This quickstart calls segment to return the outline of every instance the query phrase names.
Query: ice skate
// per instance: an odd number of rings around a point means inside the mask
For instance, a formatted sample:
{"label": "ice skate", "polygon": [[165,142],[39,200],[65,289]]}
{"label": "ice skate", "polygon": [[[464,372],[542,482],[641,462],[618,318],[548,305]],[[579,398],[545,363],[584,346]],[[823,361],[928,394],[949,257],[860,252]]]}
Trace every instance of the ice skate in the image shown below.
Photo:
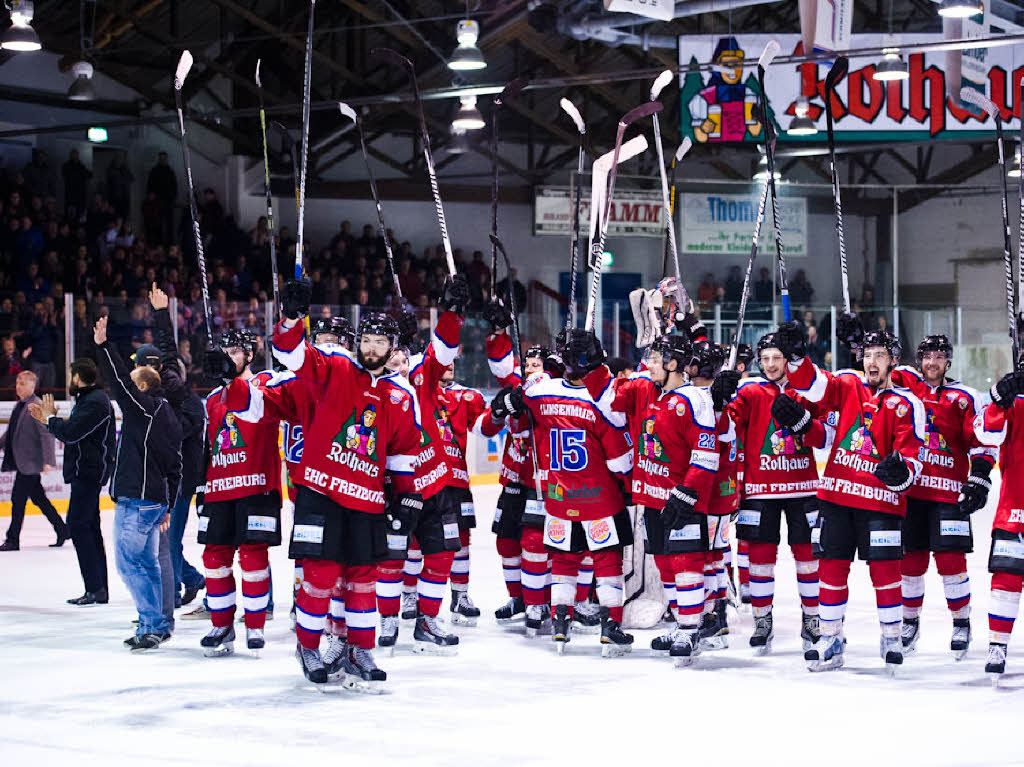
{"label": "ice skate", "polygon": [[900,636],[892,637],[888,637],[883,634],[880,638],[880,656],[884,659],[886,666],[886,670],[889,676],[895,676],[897,667],[901,666],[903,662],[903,655],[902,640]]}
{"label": "ice skate", "polygon": [[730,632],[728,624],[727,611],[730,603],[728,599],[717,599],[715,606],[715,612],[718,617],[718,621],[721,628],[721,635],[728,635]]}
{"label": "ice skate", "polygon": [[602,623],[600,640],[602,647],[602,657],[617,657],[632,651],[633,636],[622,631],[620,623],[610,619],[607,609],[602,607],[601,614]]}
{"label": "ice skate", "polygon": [[680,635],[677,641],[673,643],[670,649],[670,656],[675,659],[676,667],[685,667],[691,665],[696,657],[702,652],[702,642],[699,629],[684,629],[679,630]]}
{"label": "ice skate", "polygon": [[430,616],[420,613],[417,617],[413,636],[414,640],[413,650],[418,653],[423,653],[441,655],[456,655],[460,637],[446,631],[437,616]]}
{"label": "ice skate", "polygon": [[344,679],[341,685],[346,689],[369,694],[383,694],[386,677],[386,673],[377,667],[371,650],[359,647],[349,646],[343,665],[344,671]]}
{"label": "ice skate", "polygon": [[477,621],[480,615],[480,610],[474,605],[467,592],[459,592],[453,591],[451,602],[451,621],[453,625],[462,625],[472,627],[477,625]]}
{"label": "ice skate", "polygon": [[552,634],[553,640],[556,644],[557,653],[560,655],[564,653],[565,646],[570,640],[570,634],[572,626],[569,616],[569,610],[568,605],[556,605],[554,615],[552,621]]}
{"label": "ice skate", "polygon": [[819,616],[802,613],[802,620],[800,636],[803,644],[803,650],[806,651],[811,649],[821,637]]}
{"label": "ice skate", "polygon": [[179,620],[209,620],[210,613],[204,601],[192,611],[183,613],[176,618]]}
{"label": "ice skate", "polygon": [[830,636],[822,635],[812,648],[803,654],[809,671],[816,672],[838,669],[843,665],[843,653],[844,641],[838,636]]}
{"label": "ice skate", "polygon": [[402,620],[415,620],[418,610],[418,594],[414,591],[402,593],[401,601],[400,614]]}
{"label": "ice skate", "polygon": [[774,637],[773,622],[772,612],[770,612],[763,616],[755,617],[754,630],[749,640],[749,646],[754,649],[756,655],[765,655],[771,652],[771,644]]}
{"label": "ice skate", "polygon": [[985,667],[985,672],[990,678],[993,687],[998,687],[1000,679],[1005,671],[1007,648],[1006,644],[990,643],[987,661]]}
{"label": "ice skate", "polygon": [[390,657],[395,654],[395,645],[398,641],[398,615],[382,615],[380,618],[380,635],[377,639],[377,647],[379,647],[382,654]]}
{"label": "ice skate", "polygon": [[532,637],[538,634],[550,620],[550,605],[527,605],[525,621],[526,635]]}
{"label": "ice skate", "polygon": [[920,625],[918,617],[909,618],[904,616],[901,632],[901,643],[904,656],[914,653],[920,636]]}
{"label": "ice skate", "polygon": [[575,602],[572,618],[572,630],[577,633],[584,634],[594,634],[599,633],[601,623],[599,606],[588,601]]}
{"label": "ice skate", "polygon": [[955,661],[959,662],[965,658],[968,652],[972,636],[970,619],[953,619],[953,631],[950,646]]}
{"label": "ice skate", "polygon": [[296,657],[307,680],[316,685],[321,693],[328,680],[328,673],[318,649],[311,649],[303,647],[301,644],[297,644],[296,651]]}
{"label": "ice skate", "polygon": [[526,608],[522,597],[513,597],[508,600],[505,605],[495,610],[495,619],[500,624],[506,624],[520,621],[525,619],[525,614]]}
{"label": "ice skate", "polygon": [[326,669],[328,682],[340,682],[345,674],[343,666],[348,653],[347,637],[328,634],[327,639],[327,647],[321,655],[321,659]]}
{"label": "ice skate", "polygon": [[261,652],[265,645],[264,628],[246,628],[246,638],[247,648],[254,657],[259,657]]}
{"label": "ice skate", "polygon": [[683,629],[677,623],[671,630],[666,633],[651,640],[650,646],[655,652],[664,653],[668,653],[673,645],[681,639]]}
{"label": "ice skate", "polygon": [[203,648],[204,657],[219,657],[229,655],[233,653],[233,645],[235,638],[235,632],[233,626],[228,626],[224,627],[214,627],[201,639],[200,643]]}
{"label": "ice skate", "polygon": [[125,641],[125,644],[132,653],[137,653],[146,652],[158,648],[163,641],[167,641],[161,638],[163,635],[149,633],[139,636],[134,636]]}
{"label": "ice skate", "polygon": [[728,648],[727,629],[723,629],[719,615],[715,612],[702,614],[698,635],[698,641],[699,651],[714,651]]}

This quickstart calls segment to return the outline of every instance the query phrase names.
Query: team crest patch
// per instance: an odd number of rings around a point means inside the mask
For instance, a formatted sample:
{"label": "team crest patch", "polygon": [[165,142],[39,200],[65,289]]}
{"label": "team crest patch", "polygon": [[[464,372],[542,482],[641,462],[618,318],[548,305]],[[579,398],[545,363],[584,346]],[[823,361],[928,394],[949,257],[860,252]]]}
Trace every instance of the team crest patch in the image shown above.
{"label": "team crest patch", "polygon": [[840,444],[840,447],[858,454],[879,457],[871,432],[871,426],[874,415],[868,411],[855,421]]}
{"label": "team crest patch", "polygon": [[215,444],[216,449],[215,452],[219,453],[226,450],[232,450],[244,448],[246,444],[238,428],[235,415],[232,413],[227,413],[218,432]]}
{"label": "team crest patch", "polygon": [[392,389],[389,393],[389,398],[392,403],[396,404],[400,404],[403,399],[403,394],[400,390]]}
{"label": "team crest patch", "polygon": [[683,417],[686,413],[686,407],[684,403],[680,403],[675,406],[675,411],[677,416]]}
{"label": "team crest patch", "polygon": [[353,408],[352,414],[335,437],[334,442],[341,443],[348,449],[373,461],[377,461],[377,448],[376,405],[368,404],[358,416]]}
{"label": "team crest patch", "polygon": [[908,408],[906,404],[900,404],[896,409],[896,413],[898,417],[902,418],[907,414]]}

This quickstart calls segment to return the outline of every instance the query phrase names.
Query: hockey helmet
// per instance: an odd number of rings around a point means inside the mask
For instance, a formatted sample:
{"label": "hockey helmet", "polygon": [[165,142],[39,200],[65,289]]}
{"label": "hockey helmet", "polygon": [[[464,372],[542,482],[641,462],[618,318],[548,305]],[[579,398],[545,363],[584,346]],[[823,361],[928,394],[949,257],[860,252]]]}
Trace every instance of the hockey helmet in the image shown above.
{"label": "hockey helmet", "polygon": [[376,312],[370,312],[362,315],[358,328],[358,338],[367,335],[378,335],[385,336],[393,347],[397,345],[399,332],[398,324],[394,318],[387,314]]}
{"label": "hockey helmet", "polygon": [[238,347],[243,349],[246,354],[251,356],[255,350],[257,341],[254,333],[250,330],[246,328],[229,328],[222,333],[218,344],[221,349],[226,349]]}
{"label": "hockey helmet", "polygon": [[663,365],[667,365],[670,360],[676,360],[678,372],[682,373],[684,367],[691,363],[693,352],[693,345],[689,338],[683,335],[663,335],[654,341],[650,348],[650,355],[659,355]]}
{"label": "hockey helmet", "polygon": [[338,344],[348,349],[353,349],[355,338],[355,333],[349,320],[341,316],[319,317],[312,322],[310,336],[315,345],[319,334],[330,334],[336,336]]}
{"label": "hockey helmet", "polygon": [[877,329],[865,332],[860,345],[857,350],[857,355],[859,360],[863,360],[863,355],[865,350],[871,347],[881,346],[885,348],[893,359],[894,364],[899,360],[902,354],[902,346],[897,336],[888,330],[882,329]]}
{"label": "hockey helmet", "polygon": [[692,343],[687,366],[696,366],[698,369],[696,377],[708,379],[713,378],[724,363],[726,359],[721,346],[706,340],[700,340]]}
{"label": "hockey helmet", "polygon": [[743,364],[748,371],[754,359],[754,352],[753,348],[750,344],[740,343],[737,348],[736,360],[738,364]]}
{"label": "hockey helmet", "polygon": [[917,347],[916,356],[917,363],[919,367],[922,362],[924,354],[931,352],[940,352],[945,355],[947,366],[952,362],[953,356],[953,348],[951,343],[947,336],[943,334],[934,334],[926,336]]}

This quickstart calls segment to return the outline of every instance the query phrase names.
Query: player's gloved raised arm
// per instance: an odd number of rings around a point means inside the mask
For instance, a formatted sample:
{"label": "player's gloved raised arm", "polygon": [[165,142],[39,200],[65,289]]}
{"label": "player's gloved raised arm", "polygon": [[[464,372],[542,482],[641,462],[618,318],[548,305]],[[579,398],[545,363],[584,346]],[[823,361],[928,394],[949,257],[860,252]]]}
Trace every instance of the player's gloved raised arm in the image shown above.
{"label": "player's gloved raised arm", "polygon": [[991,388],[990,393],[993,403],[1002,408],[1008,408],[1012,406],[1017,396],[1024,394],[1024,371],[1015,371],[1005,375]]}
{"label": "player's gloved raised arm", "polygon": [[798,401],[781,392],[772,400],[771,413],[776,422],[787,429],[792,433],[798,435],[804,435],[810,428],[812,423],[811,414]]}
{"label": "player's gloved raised arm", "polygon": [[795,320],[781,323],[775,335],[778,347],[788,362],[799,363],[806,355],[806,350],[803,326]]}
{"label": "player's gloved raised arm", "polygon": [[715,377],[710,387],[710,394],[712,399],[715,412],[721,412],[734,396],[741,378],[741,373],[734,370],[722,370]]}
{"label": "player's gloved raised arm", "polygon": [[492,417],[497,420],[503,420],[508,417],[518,418],[525,410],[522,387],[506,386],[497,393],[490,403]]}
{"label": "player's gloved raised arm", "polygon": [[203,360],[203,373],[210,380],[227,385],[238,376],[239,372],[235,363],[225,351],[219,347],[213,346],[207,350]]}
{"label": "player's gloved raised arm", "polygon": [[465,312],[466,308],[470,301],[470,292],[466,277],[462,273],[447,277],[441,303],[441,307],[446,310],[462,316]]}
{"label": "player's gloved raised arm", "polygon": [[567,368],[571,368],[577,371],[590,372],[604,364],[606,357],[600,341],[594,332],[581,329],[572,329],[567,336],[566,345],[569,358],[563,360]]}
{"label": "player's gloved raised arm", "polygon": [[708,331],[706,325],[691,312],[687,312],[682,316],[679,327],[686,333],[691,342],[708,339]]}
{"label": "player's gloved raised arm", "polygon": [[970,472],[967,480],[962,486],[958,500],[959,508],[962,513],[970,514],[983,508],[986,504],[991,487],[991,483],[989,478],[992,467],[991,462],[981,457],[976,457],[971,460]]}
{"label": "player's gloved raised arm", "polygon": [[671,490],[661,513],[661,519],[663,526],[667,529],[677,529],[686,522],[686,517],[694,511],[698,498],[697,491],[683,484],[679,484]]}
{"label": "player's gloved raised arm", "polygon": [[837,319],[836,328],[836,335],[838,342],[845,344],[853,348],[859,347],[863,339],[864,333],[864,329],[861,321],[857,315],[852,313],[841,313]]}
{"label": "player's gloved raised arm", "polygon": [[503,332],[512,325],[513,320],[509,309],[501,302],[494,300],[485,305],[483,312],[483,319],[490,325],[491,333]]}
{"label": "player's gloved raised arm", "polygon": [[423,508],[423,502],[422,495],[417,493],[406,493],[398,496],[389,506],[387,515],[390,528],[397,534],[406,535],[415,527],[415,523]]}
{"label": "player's gloved raised arm", "polygon": [[411,349],[415,341],[415,337],[419,329],[419,323],[416,315],[413,311],[406,309],[399,314],[397,321],[399,332],[399,345],[406,347]]}
{"label": "player's gloved raised arm", "polygon": [[901,492],[908,489],[913,481],[913,473],[901,454],[897,451],[893,451],[879,462],[874,471],[876,478],[892,490],[896,492]]}
{"label": "player's gloved raised arm", "polygon": [[285,285],[284,295],[282,297],[282,313],[287,319],[295,320],[308,315],[312,296],[312,287],[311,282],[307,277],[299,279],[288,280]]}

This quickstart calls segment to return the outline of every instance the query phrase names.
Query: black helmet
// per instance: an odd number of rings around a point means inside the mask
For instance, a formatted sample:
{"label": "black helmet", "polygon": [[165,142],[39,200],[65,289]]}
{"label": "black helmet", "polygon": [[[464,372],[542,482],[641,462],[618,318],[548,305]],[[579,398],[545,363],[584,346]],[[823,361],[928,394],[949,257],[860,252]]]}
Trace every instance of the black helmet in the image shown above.
{"label": "black helmet", "polygon": [[352,349],[354,345],[355,333],[349,320],[340,316],[333,316],[328,318],[320,317],[312,322],[310,335],[312,342],[316,343],[317,336],[322,333],[336,335],[339,344],[348,349]]}
{"label": "black helmet", "polygon": [[749,370],[754,358],[754,352],[753,348],[750,344],[740,343],[737,348],[737,352],[736,361],[745,365],[745,368]]}
{"label": "black helmet", "polygon": [[671,360],[677,360],[677,371],[682,373],[684,367],[691,363],[693,351],[693,344],[686,335],[663,335],[654,341],[650,348],[650,352],[661,356],[663,366]]}
{"label": "black helmet", "polygon": [[247,354],[252,355],[256,347],[256,336],[251,330],[247,329],[230,328],[221,334],[219,344],[219,348],[226,349],[236,347],[242,348]]}
{"label": "black helmet", "polygon": [[943,334],[933,334],[925,337],[917,347],[916,358],[919,367],[926,352],[942,352],[945,356],[948,365],[953,360],[953,347],[948,337]]}
{"label": "black helmet", "polygon": [[698,366],[697,378],[713,378],[726,360],[722,347],[707,340],[700,340],[692,343],[688,362],[688,366]]}
{"label": "black helmet", "polygon": [[535,345],[526,350],[525,357],[526,359],[533,358],[538,358],[544,360],[552,353],[548,347],[541,345]]}
{"label": "black helmet", "polygon": [[384,313],[371,312],[363,314],[359,322],[358,333],[359,338],[366,334],[386,336],[393,347],[397,345],[399,332],[398,324],[394,318]]}
{"label": "black helmet", "polygon": [[897,336],[888,330],[877,329],[865,332],[858,350],[858,359],[863,359],[863,354],[866,349],[870,347],[879,346],[885,347],[894,361],[898,361],[902,354],[902,346]]}

